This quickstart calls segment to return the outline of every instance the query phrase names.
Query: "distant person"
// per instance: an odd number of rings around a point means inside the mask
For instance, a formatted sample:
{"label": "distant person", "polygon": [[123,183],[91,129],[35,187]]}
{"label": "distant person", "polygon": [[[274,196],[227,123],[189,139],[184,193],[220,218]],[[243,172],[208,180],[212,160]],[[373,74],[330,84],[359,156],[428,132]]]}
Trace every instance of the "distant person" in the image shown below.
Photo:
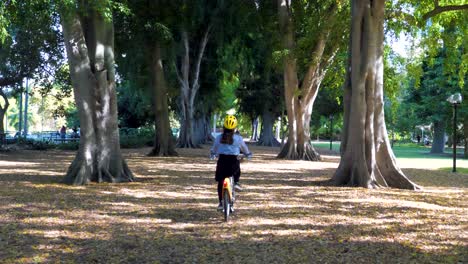
{"label": "distant person", "polygon": [[430,141],[428,137],[429,136],[424,136],[424,145],[429,146],[431,142]]}
{"label": "distant person", "polygon": [[67,138],[66,137],[66,127],[63,125],[60,130],[60,137],[63,139]]}
{"label": "distant person", "polygon": [[78,132],[78,128],[77,127],[73,127],[72,130],[73,131],[71,135],[72,138],[80,138],[80,136]]}
{"label": "distant person", "polygon": [[417,138],[417,143],[420,144],[421,136],[419,135],[417,135],[416,140]]}

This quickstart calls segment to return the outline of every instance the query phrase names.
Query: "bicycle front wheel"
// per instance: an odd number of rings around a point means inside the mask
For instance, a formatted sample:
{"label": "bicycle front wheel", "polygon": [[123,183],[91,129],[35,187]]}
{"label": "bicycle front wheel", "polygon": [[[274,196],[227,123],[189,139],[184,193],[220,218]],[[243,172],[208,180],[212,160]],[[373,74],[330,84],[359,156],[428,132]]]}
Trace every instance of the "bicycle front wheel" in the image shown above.
{"label": "bicycle front wheel", "polygon": [[230,213],[231,207],[230,209],[231,204],[230,201],[229,194],[228,190],[224,190],[223,195],[223,205],[224,217],[225,221],[228,221]]}

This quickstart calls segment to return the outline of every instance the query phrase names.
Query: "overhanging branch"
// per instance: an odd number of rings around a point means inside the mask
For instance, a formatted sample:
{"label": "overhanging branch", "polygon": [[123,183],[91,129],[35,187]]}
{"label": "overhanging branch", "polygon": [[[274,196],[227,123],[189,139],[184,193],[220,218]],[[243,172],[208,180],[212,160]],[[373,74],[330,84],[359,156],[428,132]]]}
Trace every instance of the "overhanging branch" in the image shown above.
{"label": "overhanging branch", "polygon": [[456,11],[461,10],[468,9],[468,4],[460,5],[455,5],[439,6],[438,3],[436,3],[434,9],[430,11],[422,16],[423,21],[424,21],[439,14],[443,12],[452,11]]}

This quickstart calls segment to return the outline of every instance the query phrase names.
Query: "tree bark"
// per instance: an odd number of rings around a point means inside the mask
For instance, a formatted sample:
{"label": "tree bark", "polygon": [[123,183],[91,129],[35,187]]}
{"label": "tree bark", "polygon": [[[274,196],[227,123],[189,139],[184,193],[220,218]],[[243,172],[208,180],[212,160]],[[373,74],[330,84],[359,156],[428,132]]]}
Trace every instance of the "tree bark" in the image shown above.
{"label": "tree bark", "polygon": [[[9,101],[7,97],[2,88],[0,88],[0,95],[3,99],[5,103],[4,103],[3,107],[1,104],[0,107],[0,136],[5,137],[5,130],[4,123],[5,115],[8,109],[9,105]],[[0,143],[1,142],[4,142],[2,140],[5,138],[0,138]]]}
{"label": "tree bark", "polygon": [[153,106],[155,114],[155,135],[154,146],[149,155],[152,156],[177,156],[177,152],[175,150],[175,146],[170,125],[169,117],[166,81],[164,75],[164,70],[161,55],[160,43],[157,40],[152,49],[152,52],[150,68],[152,80],[151,80],[153,99]]}
{"label": "tree bark", "polygon": [[352,15],[350,43],[351,55],[347,69],[344,90],[344,115],[345,119],[343,133],[343,142],[341,152],[341,160],[338,168],[333,177],[333,181],[337,185],[358,186],[366,188],[376,188],[385,186],[408,189],[415,189],[419,187],[406,177],[396,164],[396,159],[390,146],[384,118],[383,83],[383,41],[384,33],[383,28],[385,0],[353,0],[351,9]]}
{"label": "tree bark", "polygon": [[445,145],[445,133],[446,123],[443,121],[435,121],[434,124],[434,136],[430,153],[438,154],[443,153],[444,153]]}
{"label": "tree bark", "polygon": [[210,121],[209,115],[203,113],[195,119],[195,127],[194,131],[195,133],[195,141],[198,145],[207,143],[211,140],[211,136]]}
{"label": "tree bark", "polygon": [[[119,134],[117,120],[117,107],[115,85],[114,52],[114,32],[112,22],[106,19],[95,10],[88,9],[86,16],[80,17],[77,10],[61,13],[61,20],[74,94],[79,115],[81,134],[79,149],[63,180],[66,184],[82,185],[91,182],[128,182],[133,181],[134,177],[122,156],[119,141]],[[77,9],[89,7],[88,3],[84,1]]]}
{"label": "tree bark", "polygon": [[252,135],[251,140],[253,141],[257,141],[258,139],[258,117],[256,117],[252,119]]}
{"label": "tree bark", "polygon": [[198,145],[207,143],[209,140],[210,127],[209,126],[209,118],[206,114],[202,113],[201,114],[197,114],[197,115],[194,119],[194,132],[193,136],[194,142]]}
{"label": "tree bark", "polygon": [[276,139],[273,131],[274,123],[276,119],[272,112],[267,108],[265,108],[262,115],[262,127],[259,140],[256,145],[262,146],[266,146],[273,147],[280,146],[280,144],[277,139]]}
{"label": "tree bark", "polygon": [[176,69],[177,76],[180,84],[181,92],[181,128],[178,141],[177,146],[181,148],[194,148],[199,147],[194,140],[194,122],[193,118],[194,114],[194,102],[200,86],[199,79],[201,63],[209,36],[211,26],[208,26],[199,44],[199,48],[196,60],[193,68],[193,72],[191,74],[190,51],[190,43],[188,34],[184,29],[181,34],[181,35],[184,46],[184,53],[180,67],[180,74],[178,69]]}

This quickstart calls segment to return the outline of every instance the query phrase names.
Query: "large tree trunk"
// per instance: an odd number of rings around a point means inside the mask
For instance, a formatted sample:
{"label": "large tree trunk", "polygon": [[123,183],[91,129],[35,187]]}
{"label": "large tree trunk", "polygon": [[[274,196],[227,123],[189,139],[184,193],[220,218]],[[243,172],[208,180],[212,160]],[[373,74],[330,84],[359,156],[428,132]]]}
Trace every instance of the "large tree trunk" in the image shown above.
{"label": "large tree trunk", "polygon": [[204,118],[205,118],[205,123],[204,121],[205,127],[205,143],[207,143],[213,141],[214,139],[211,133],[210,119],[211,113],[210,114],[206,114]]}
{"label": "large tree trunk", "polygon": [[[79,149],[63,181],[68,184],[82,185],[91,181],[98,182],[126,182],[133,181],[134,177],[122,156],[119,141],[119,134],[117,120],[117,107],[115,85],[114,52],[114,36],[113,23],[95,11],[88,8],[87,16],[79,17],[78,10],[61,13],[61,20],[73,88],[80,121],[81,136]],[[90,5],[85,1],[77,9],[85,9]]]}
{"label": "large tree trunk", "polygon": [[350,43],[350,56],[344,88],[344,123],[341,160],[338,168],[333,177],[333,181],[338,185],[359,186],[367,188],[376,188],[382,186],[388,186],[397,188],[414,189],[419,188],[408,179],[398,167],[388,137],[384,118],[383,83],[383,41],[384,33],[383,28],[385,0],[352,0],[352,20]]}
{"label": "large tree trunk", "polygon": [[194,132],[194,136],[196,144],[200,145],[201,144],[205,144],[211,140],[211,136],[210,123],[209,115],[203,113],[195,119]]}
{"label": "large tree trunk", "polygon": [[191,74],[190,51],[190,43],[188,33],[183,30],[181,35],[184,46],[184,53],[180,67],[180,74],[178,69],[176,69],[177,76],[181,87],[181,128],[178,141],[177,146],[181,148],[194,148],[199,146],[195,142],[193,129],[194,122],[193,118],[194,114],[194,106],[195,98],[198,92],[200,84],[199,85],[199,80],[201,61],[204,55],[205,48],[209,38],[209,34],[211,26],[208,26],[199,44],[198,54],[193,68],[193,72]]}
{"label": "large tree trunk", "polygon": [[182,148],[197,148],[198,146],[195,142],[193,131],[194,131],[194,126],[193,128],[194,121],[193,114],[194,116],[193,110],[193,106],[189,105],[184,102],[182,102],[183,106],[182,112],[183,112],[182,116],[181,125],[179,136],[177,144],[177,147]]}
{"label": "large tree trunk", "polygon": [[149,155],[152,156],[177,156],[170,126],[167,94],[167,88],[162,61],[160,44],[156,42],[152,50],[152,56],[150,68],[152,80],[151,85],[152,83],[153,106],[155,114],[155,135],[154,146]]}
{"label": "large tree trunk", "polygon": [[445,145],[445,133],[446,123],[443,121],[437,121],[435,122],[434,123],[434,136],[430,153],[444,153]]}
{"label": "large tree trunk", "polygon": [[201,115],[198,115],[194,120],[194,141],[197,145],[206,143],[205,142],[205,117]]}
{"label": "large tree trunk", "polygon": [[270,112],[268,108],[265,108],[262,115],[262,128],[259,141],[258,140],[257,145],[262,146],[270,146],[268,147],[280,146],[280,144],[276,138],[275,137],[273,130],[274,123],[275,121],[275,117],[271,111]]}

